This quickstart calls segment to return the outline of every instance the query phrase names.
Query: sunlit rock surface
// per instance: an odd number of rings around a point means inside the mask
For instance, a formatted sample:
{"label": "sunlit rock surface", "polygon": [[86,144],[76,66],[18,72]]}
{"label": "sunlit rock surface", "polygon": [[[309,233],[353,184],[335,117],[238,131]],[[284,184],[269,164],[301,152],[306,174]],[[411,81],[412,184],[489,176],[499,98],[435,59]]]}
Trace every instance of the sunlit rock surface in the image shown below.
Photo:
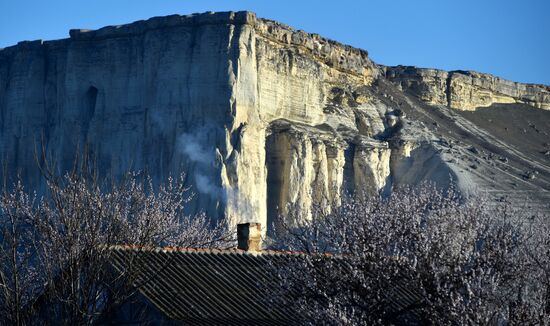
{"label": "sunlit rock surface", "polygon": [[[260,19],[250,12],[231,12],[154,18],[126,25],[106,27],[95,31],[71,30],[69,40],[23,42],[0,51],[0,157],[5,172],[1,180],[10,180],[19,174],[27,187],[40,191],[45,185],[37,167],[43,150],[59,172],[70,169],[76,152],[86,149],[101,172],[120,177],[126,170],[146,170],[158,183],[185,170],[196,195],[191,203],[190,211],[202,211],[235,224],[241,222],[259,222],[263,225],[276,224],[282,216],[294,224],[310,218],[314,208],[329,211],[331,206],[339,204],[345,194],[366,195],[389,192],[393,186],[420,183],[429,179],[444,188],[455,182],[465,194],[481,189],[497,197],[509,194],[527,196],[529,205],[544,207],[550,187],[548,159],[536,157],[506,143],[506,134],[493,138],[475,118],[457,115],[450,108],[469,111],[498,104],[550,109],[549,87],[508,82],[492,76],[468,72],[449,72],[408,67],[385,67],[374,64],[366,52],[268,20]],[[547,133],[539,136],[541,153],[550,141]],[[550,121],[549,111],[539,110],[543,121]],[[536,178],[522,176],[536,172]]]}
{"label": "sunlit rock surface", "polygon": [[397,66],[395,67],[384,67],[386,77],[403,90],[408,91],[427,103],[437,105],[446,105],[455,109],[472,111],[480,107],[487,107],[493,104],[523,103],[538,108],[550,110],[550,87],[544,85],[526,84],[509,81],[487,74],[482,74],[470,71],[448,71],[411,67]]}

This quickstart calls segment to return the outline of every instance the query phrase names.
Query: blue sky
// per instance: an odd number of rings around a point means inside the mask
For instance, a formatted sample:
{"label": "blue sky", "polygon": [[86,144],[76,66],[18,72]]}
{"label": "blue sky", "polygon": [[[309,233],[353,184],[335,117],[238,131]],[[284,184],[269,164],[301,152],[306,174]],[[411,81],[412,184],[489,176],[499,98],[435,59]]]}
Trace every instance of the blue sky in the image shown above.
{"label": "blue sky", "polygon": [[299,29],[320,34],[335,40],[368,50],[371,56],[376,62],[389,65],[403,64],[452,70],[456,69],[473,70],[490,73],[515,81],[550,84],[550,1],[546,0],[448,0],[373,0],[357,1],[343,0],[318,1],[256,0],[88,0],[84,1],[36,0],[0,0],[0,47],[10,46],[22,40],[66,38],[70,28],[97,28],[107,25],[121,24],[156,16],[211,11],[248,10],[256,12],[259,16],[280,21]]}

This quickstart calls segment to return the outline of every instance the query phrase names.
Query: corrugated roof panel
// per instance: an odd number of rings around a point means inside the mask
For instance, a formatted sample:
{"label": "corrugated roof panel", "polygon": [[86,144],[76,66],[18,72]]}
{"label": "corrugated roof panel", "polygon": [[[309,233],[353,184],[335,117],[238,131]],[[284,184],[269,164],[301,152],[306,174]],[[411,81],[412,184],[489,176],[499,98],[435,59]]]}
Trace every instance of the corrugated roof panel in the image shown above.
{"label": "corrugated roof panel", "polygon": [[270,286],[277,283],[269,272],[269,260],[284,261],[286,256],[269,252],[262,254],[248,254],[241,251],[193,250],[166,250],[117,246],[113,248],[112,262],[119,271],[123,271],[132,266],[139,266],[137,281],[141,283],[140,290],[150,301],[168,316],[174,319],[195,323],[219,325],[220,323],[228,325],[237,325],[246,320],[255,325],[284,325],[297,319],[288,307],[279,307],[268,304],[265,295]]}
{"label": "corrugated roof panel", "polygon": [[[282,253],[267,251],[260,253],[248,253],[238,250],[209,250],[146,248],[140,248],[120,246],[113,246],[112,264],[121,272],[138,265],[137,271],[140,290],[154,305],[171,318],[193,324],[232,325],[285,325],[294,323],[299,319],[291,304],[280,302],[269,302],[266,293],[277,290],[279,283],[272,267],[284,264],[292,264],[306,255],[295,253]],[[400,309],[421,301],[422,297],[407,288],[407,278],[403,277],[400,282],[388,286],[388,298],[395,308]]]}

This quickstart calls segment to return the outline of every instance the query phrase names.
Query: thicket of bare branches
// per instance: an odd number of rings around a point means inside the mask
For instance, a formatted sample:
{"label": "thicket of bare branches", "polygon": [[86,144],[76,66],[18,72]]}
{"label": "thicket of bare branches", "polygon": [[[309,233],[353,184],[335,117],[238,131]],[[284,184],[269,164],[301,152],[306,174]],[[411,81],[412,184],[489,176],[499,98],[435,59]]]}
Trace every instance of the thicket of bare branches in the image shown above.
{"label": "thicket of bare branches", "polygon": [[130,173],[123,180],[100,183],[93,174],[72,172],[60,178],[48,177],[46,194],[40,198],[27,192],[19,182],[9,191],[4,191],[0,197],[0,230],[2,234],[0,250],[0,323],[20,325],[28,323],[65,324],[91,324],[104,321],[122,304],[136,293],[134,277],[138,274],[136,270],[119,271],[115,272],[109,261],[110,246],[118,244],[133,246],[224,247],[233,245],[226,224],[214,223],[204,215],[185,215],[184,209],[189,197],[188,189],[184,187],[183,178],[170,179],[164,184],[154,188],[150,178]]}
{"label": "thicket of bare branches", "polygon": [[311,221],[299,228],[287,225],[279,229],[274,247],[308,253],[291,265],[273,266],[281,279],[282,291],[273,295],[272,300],[286,300],[290,296],[301,314],[312,324],[350,325],[385,324],[482,325],[508,324],[513,325],[548,325],[550,321],[550,248],[549,218],[513,208],[505,202],[495,204],[483,198],[475,198],[465,201],[452,189],[443,193],[428,185],[418,188],[397,189],[389,198],[372,197],[361,200],[348,200],[339,208],[328,214],[318,210]]}
{"label": "thicket of bare branches", "polygon": [[17,183],[12,192],[4,192],[1,197],[0,204],[0,238],[0,323],[20,325],[28,321],[29,314],[27,308],[39,293],[41,284],[45,280],[37,270],[37,266],[33,263],[36,259],[36,251],[33,245],[35,237],[30,227],[32,223],[32,213],[34,205],[34,199],[23,191],[22,183]]}

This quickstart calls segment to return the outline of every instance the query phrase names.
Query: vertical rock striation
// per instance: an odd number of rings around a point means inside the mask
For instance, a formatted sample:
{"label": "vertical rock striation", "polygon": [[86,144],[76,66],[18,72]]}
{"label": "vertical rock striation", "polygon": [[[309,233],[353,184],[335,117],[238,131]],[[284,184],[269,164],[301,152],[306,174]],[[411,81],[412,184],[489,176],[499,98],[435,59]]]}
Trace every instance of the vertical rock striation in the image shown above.
{"label": "vertical rock striation", "polygon": [[339,204],[345,193],[376,194],[398,184],[417,183],[426,179],[441,180],[453,173],[453,167],[445,163],[430,133],[407,119],[400,107],[412,101],[385,80],[429,103],[469,110],[496,102],[520,102],[548,109],[550,101],[548,87],[513,83],[490,76],[467,72],[452,72],[404,67],[379,67],[370,60],[366,51],[354,48],[268,20],[256,18],[251,12],[229,12],[153,18],[126,25],[105,27],[98,30],[71,30],[69,40],[22,42],[15,46],[0,50],[0,159],[8,172],[1,177],[12,180],[18,173],[29,188],[40,191],[45,185],[36,166],[42,158],[37,154],[44,150],[50,162],[56,162],[59,173],[70,169],[76,153],[86,149],[101,172],[119,177],[129,169],[146,170],[158,183],[184,170],[196,194],[190,209],[226,219],[232,224],[255,222],[270,226],[281,216],[296,224],[311,218],[313,207],[327,211]]}

